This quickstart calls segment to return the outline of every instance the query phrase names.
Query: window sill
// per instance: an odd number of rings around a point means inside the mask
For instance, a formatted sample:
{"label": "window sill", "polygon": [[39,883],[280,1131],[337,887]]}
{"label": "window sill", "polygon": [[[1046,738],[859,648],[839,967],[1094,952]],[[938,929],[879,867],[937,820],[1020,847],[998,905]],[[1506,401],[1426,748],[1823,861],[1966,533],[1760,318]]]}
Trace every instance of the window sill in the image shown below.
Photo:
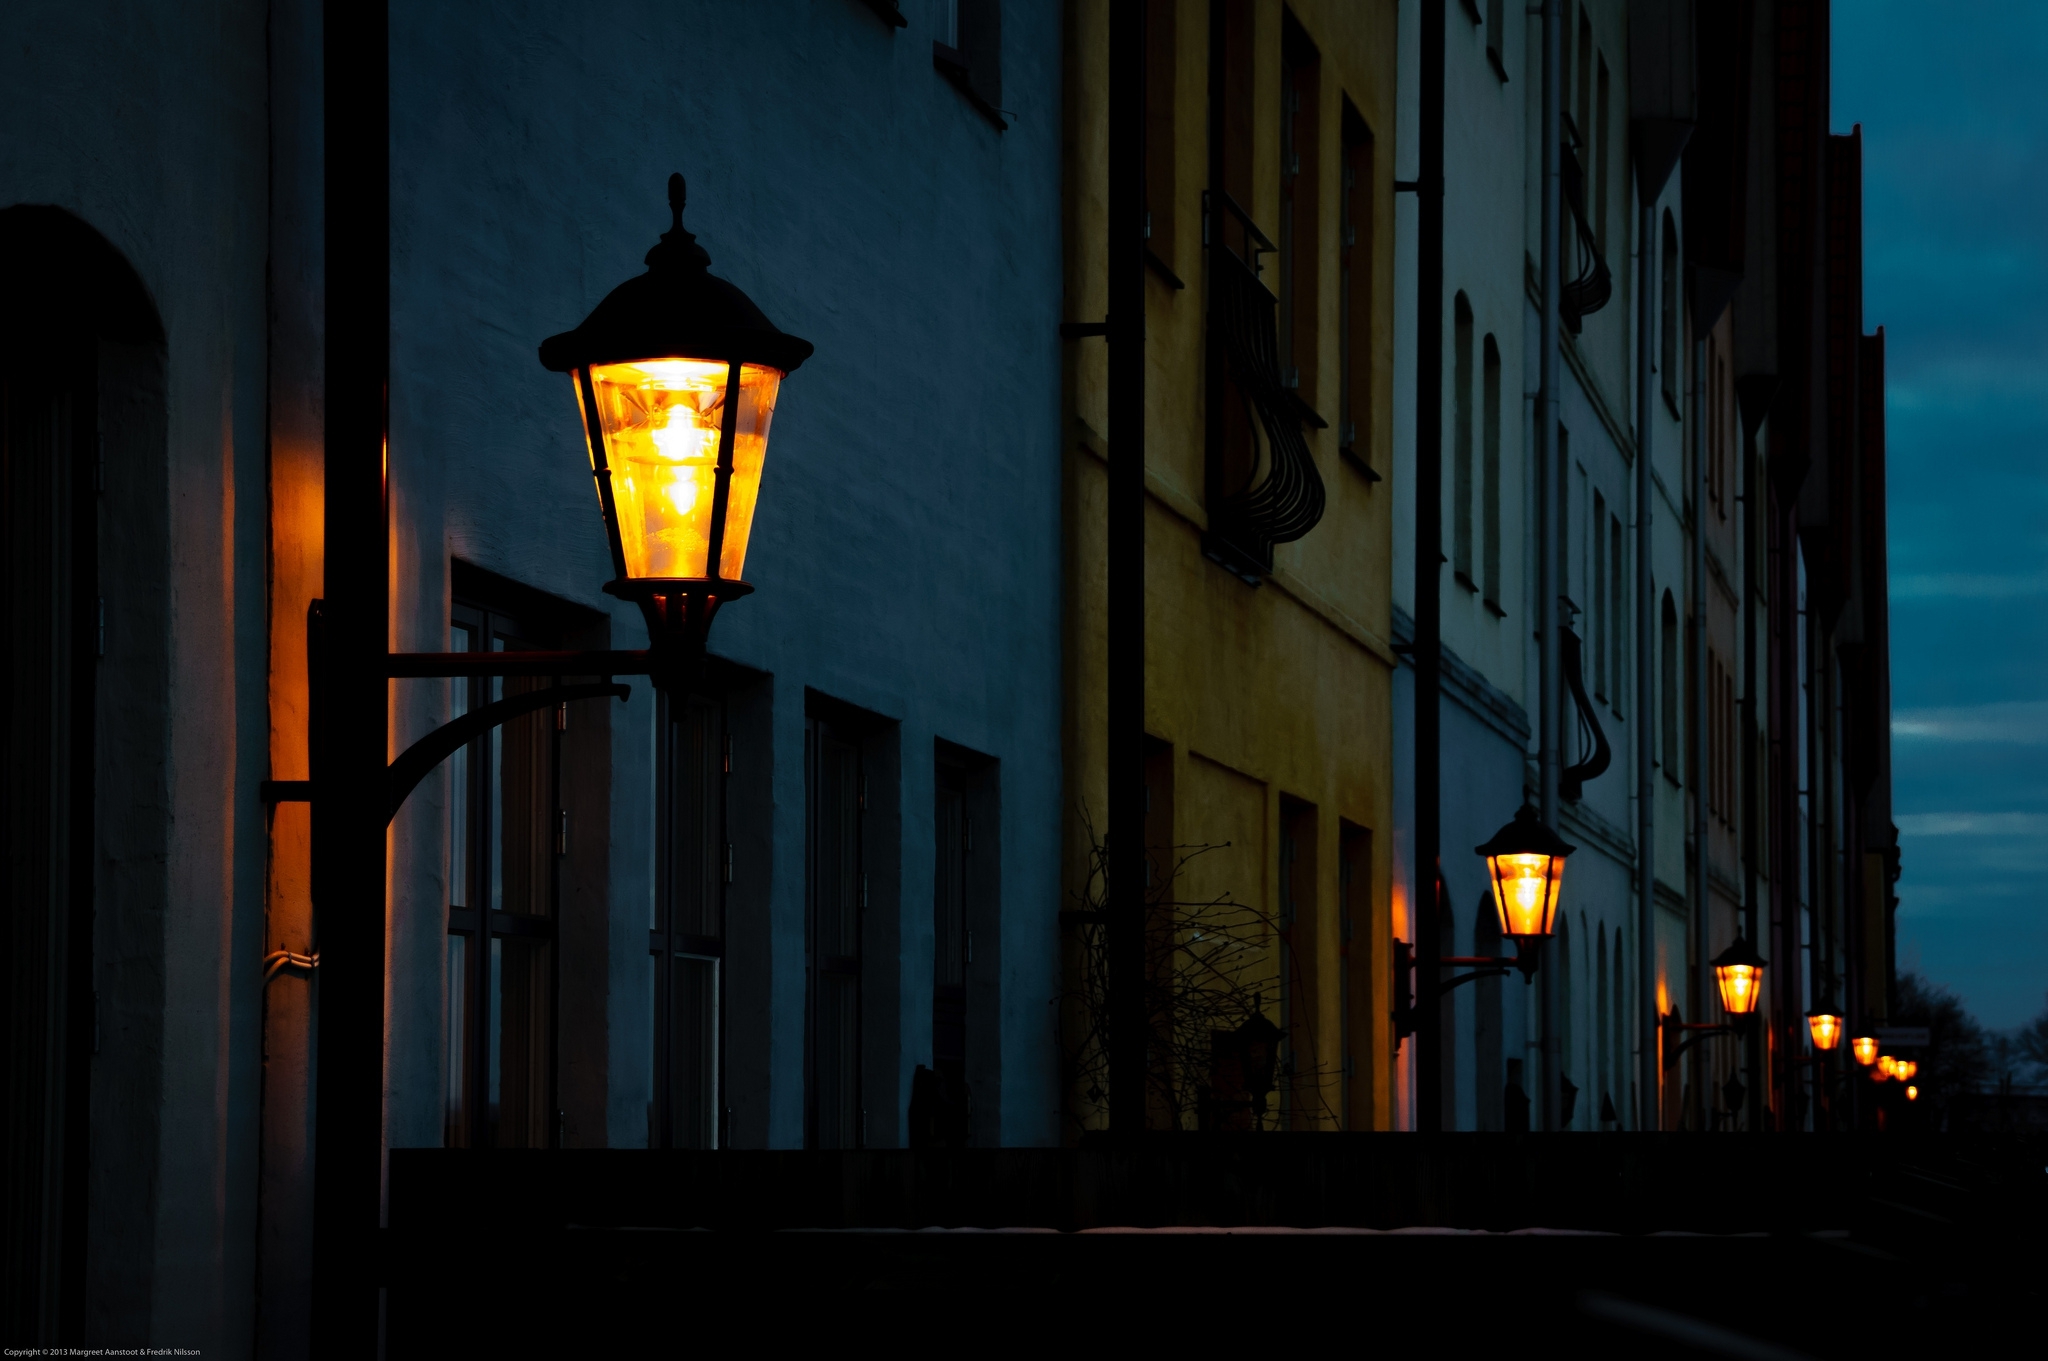
{"label": "window sill", "polygon": [[955,47],[933,40],[933,60],[935,68],[950,81],[973,106],[989,120],[998,131],[1006,131],[1008,126],[1000,111],[977,90],[973,81],[972,70],[964,55]]}
{"label": "window sill", "polygon": [[1145,259],[1148,266],[1171,288],[1176,291],[1184,290],[1187,286],[1162,258],[1148,245],[1145,249]]}
{"label": "window sill", "polygon": [[1358,453],[1352,446],[1347,445],[1340,448],[1339,453],[1344,463],[1352,468],[1366,479],[1369,484],[1384,481],[1383,477],[1370,464],[1365,457]]}
{"label": "window sill", "polygon": [[1479,591],[1477,585],[1463,569],[1455,569],[1453,574],[1455,582],[1469,592],[1475,594]]}

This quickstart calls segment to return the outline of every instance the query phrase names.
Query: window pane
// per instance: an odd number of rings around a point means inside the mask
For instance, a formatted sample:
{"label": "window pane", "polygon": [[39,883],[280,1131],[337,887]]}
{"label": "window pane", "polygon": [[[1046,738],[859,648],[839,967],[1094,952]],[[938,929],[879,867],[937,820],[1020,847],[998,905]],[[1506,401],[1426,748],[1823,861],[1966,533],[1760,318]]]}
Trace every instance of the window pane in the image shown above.
{"label": "window pane", "polygon": [[532,938],[494,937],[491,942],[491,1062],[490,1083],[494,1144],[501,1148],[543,1148],[551,1145],[550,1016],[550,943]]}
{"label": "window pane", "polygon": [[446,1035],[444,1061],[447,1078],[444,1142],[447,1147],[467,1147],[470,1143],[465,1096],[469,1075],[468,1055],[470,1051],[468,967],[468,936],[451,933],[447,943],[446,984]]}
{"label": "window pane", "polygon": [[[551,707],[507,721],[497,729],[499,805],[496,832],[498,856],[493,895],[494,905],[511,914],[545,917],[551,915],[557,824],[553,764],[556,711]],[[503,684],[510,695],[548,687],[548,678],[507,678]]]}
{"label": "window pane", "polygon": [[717,1087],[719,965],[717,960],[693,956],[678,956],[673,976],[675,1023],[673,1057],[674,1147],[709,1149],[718,1147],[719,1099]]}

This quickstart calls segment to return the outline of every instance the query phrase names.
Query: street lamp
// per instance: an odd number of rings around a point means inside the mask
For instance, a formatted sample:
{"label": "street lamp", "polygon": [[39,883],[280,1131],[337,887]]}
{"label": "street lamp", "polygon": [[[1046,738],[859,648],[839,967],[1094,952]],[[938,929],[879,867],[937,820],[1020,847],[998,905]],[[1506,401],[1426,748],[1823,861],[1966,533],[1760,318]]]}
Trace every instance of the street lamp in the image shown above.
{"label": "street lamp", "polygon": [[1738,935],[1731,945],[1711,961],[1724,1012],[1732,1018],[1743,1018],[1754,1014],[1761,997],[1761,979],[1766,963],[1746,938]]}
{"label": "street lamp", "polygon": [[1916,1060],[1902,1060],[1893,1061],[1891,1072],[1893,1078],[1900,1081],[1910,1081],[1917,1073],[1918,1064]]}
{"label": "street lamp", "polygon": [[1879,1043],[1875,1036],[1857,1036],[1851,1040],[1852,1052],[1856,1062],[1860,1065],[1868,1067],[1877,1064],[1879,1056]]}
{"label": "street lamp", "polygon": [[577,328],[548,338],[539,349],[544,367],[572,375],[616,576],[603,589],[640,605],[650,634],[652,677],[666,689],[689,684],[701,665],[709,628],[719,605],[753,591],[742,577],[780,382],[814,352],[812,344],[779,330],[738,287],[709,273],[710,256],[681,223],[687,193],[680,173],[667,183],[673,224],[646,256],[647,272],[616,287]]}
{"label": "street lamp", "polygon": [[1825,1052],[1834,1050],[1839,1042],[1843,1027],[1843,1017],[1825,1008],[1808,1013],[1807,1019],[1813,1043],[1816,1050]]}
{"label": "street lamp", "polygon": [[1917,1086],[1908,1085],[1905,1091],[1905,1098],[1909,1101],[1916,1101],[1919,1095]]}

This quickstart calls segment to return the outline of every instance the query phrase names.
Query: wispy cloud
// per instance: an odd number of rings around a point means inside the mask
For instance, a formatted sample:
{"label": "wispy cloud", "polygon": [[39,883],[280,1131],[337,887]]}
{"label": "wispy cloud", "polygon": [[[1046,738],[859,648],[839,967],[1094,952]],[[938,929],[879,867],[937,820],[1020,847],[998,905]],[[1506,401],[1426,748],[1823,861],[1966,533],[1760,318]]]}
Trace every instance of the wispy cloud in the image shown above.
{"label": "wispy cloud", "polygon": [[1894,577],[1890,583],[1890,596],[1895,599],[2009,599],[2048,596],[2048,573],[2013,574],[1957,573],[1905,573]]}
{"label": "wispy cloud", "polygon": [[1898,814],[1895,821],[1902,835],[1913,838],[1990,836],[2005,838],[2048,838],[2048,813],[2004,812],[1944,812],[1938,813]]}
{"label": "wispy cloud", "polygon": [[1891,730],[1895,739],[1940,741],[1954,743],[1992,743],[2006,745],[2048,745],[2048,701],[2008,701],[1972,706],[1899,710],[1894,713]]}

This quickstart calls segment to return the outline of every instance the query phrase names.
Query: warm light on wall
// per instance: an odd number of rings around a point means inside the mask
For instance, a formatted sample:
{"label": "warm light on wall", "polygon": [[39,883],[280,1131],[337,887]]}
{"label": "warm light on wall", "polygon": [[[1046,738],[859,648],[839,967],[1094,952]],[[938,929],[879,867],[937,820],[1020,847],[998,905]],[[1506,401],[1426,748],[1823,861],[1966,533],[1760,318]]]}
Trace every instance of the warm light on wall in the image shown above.
{"label": "warm light on wall", "polygon": [[1838,1044],[1842,1033],[1843,1021],[1839,1015],[1824,1010],[1810,1013],[1807,1018],[1814,1046],[1819,1051],[1832,1051]]}
{"label": "warm light on wall", "polygon": [[1876,1038],[1871,1036],[1859,1036],[1852,1039],[1852,1052],[1857,1063],[1864,1066],[1870,1066],[1877,1063],[1879,1046]]}

